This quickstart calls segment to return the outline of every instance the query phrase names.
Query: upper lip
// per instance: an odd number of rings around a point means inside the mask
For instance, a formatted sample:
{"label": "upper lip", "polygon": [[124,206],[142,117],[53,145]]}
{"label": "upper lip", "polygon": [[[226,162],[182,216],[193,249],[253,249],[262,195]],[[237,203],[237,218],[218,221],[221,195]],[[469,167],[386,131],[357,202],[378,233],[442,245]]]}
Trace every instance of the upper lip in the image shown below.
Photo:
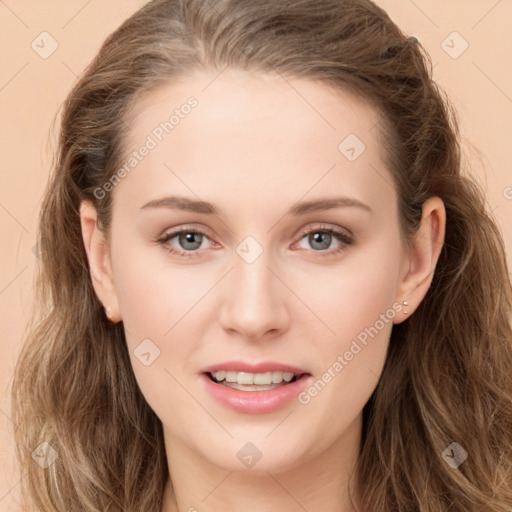
{"label": "upper lip", "polygon": [[299,375],[308,373],[306,370],[290,365],[277,362],[267,361],[254,364],[242,361],[229,361],[211,365],[202,369],[200,373],[212,373],[220,370],[253,373],[264,373],[274,371],[290,372]]}

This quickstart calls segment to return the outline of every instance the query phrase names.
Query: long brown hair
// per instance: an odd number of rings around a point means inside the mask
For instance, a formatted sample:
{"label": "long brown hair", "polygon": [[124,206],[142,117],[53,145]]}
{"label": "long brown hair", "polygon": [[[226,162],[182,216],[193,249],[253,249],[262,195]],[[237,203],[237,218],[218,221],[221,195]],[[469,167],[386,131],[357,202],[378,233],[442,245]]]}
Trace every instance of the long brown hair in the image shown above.
{"label": "long brown hair", "polygon": [[[127,20],[108,38],[63,105],[58,150],[40,214],[39,235],[41,263],[37,281],[36,314],[17,366],[13,386],[13,407],[18,453],[26,496],[43,511],[124,512],[161,511],[163,489],[168,476],[161,424],[140,393],[129,361],[122,323],[110,325],[93,290],[80,230],[79,203],[86,198],[97,207],[100,223],[108,233],[111,210],[111,193],[99,199],[93,192],[104,185],[120,166],[129,110],[140,94],[197,70],[221,70],[227,67],[317,80],[336,88],[350,91],[370,102],[382,116],[379,128],[387,164],[398,190],[401,228],[406,237],[418,228],[423,201],[436,194],[444,201],[447,213],[446,238],[430,289],[414,315],[393,329],[387,360],[377,388],[363,410],[363,437],[355,480],[364,511],[433,512],[510,511],[512,506],[512,296],[503,243],[494,221],[487,212],[483,193],[463,170],[456,118],[447,98],[432,79],[431,59],[419,43],[402,32],[381,9],[368,0],[153,0]],[[447,463],[445,454],[455,442],[467,452],[469,458],[456,469]],[[33,450],[40,450],[48,468],[34,462]]]}

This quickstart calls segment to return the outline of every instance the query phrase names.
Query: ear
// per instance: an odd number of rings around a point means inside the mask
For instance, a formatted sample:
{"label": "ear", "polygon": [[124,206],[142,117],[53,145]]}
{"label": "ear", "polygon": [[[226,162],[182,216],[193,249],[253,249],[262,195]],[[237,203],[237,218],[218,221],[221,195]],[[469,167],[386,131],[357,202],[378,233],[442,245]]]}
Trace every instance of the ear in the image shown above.
{"label": "ear", "polygon": [[92,283],[97,296],[106,309],[107,317],[113,322],[117,322],[121,320],[120,310],[113,280],[109,249],[105,234],[98,225],[97,220],[97,211],[90,201],[85,200],[80,203],[80,216],[82,236],[88,261]]}
{"label": "ear", "polygon": [[[446,214],[443,201],[438,197],[430,197],[423,205],[420,225],[409,241],[408,254],[404,275],[399,285],[397,300],[402,306],[401,313],[395,316],[394,324],[400,323],[410,316],[418,306],[425,296],[431,284],[442,247],[444,243],[446,219]],[[408,305],[403,305],[405,300]]]}

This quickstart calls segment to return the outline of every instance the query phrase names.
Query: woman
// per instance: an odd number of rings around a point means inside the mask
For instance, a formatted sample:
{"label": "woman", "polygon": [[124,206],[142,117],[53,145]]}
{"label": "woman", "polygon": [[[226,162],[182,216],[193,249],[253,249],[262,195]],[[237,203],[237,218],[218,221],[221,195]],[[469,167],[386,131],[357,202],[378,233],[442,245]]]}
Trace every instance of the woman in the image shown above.
{"label": "woman", "polygon": [[28,498],[42,510],[75,511],[397,511],[510,511],[512,504],[512,382],[511,291],[502,240],[485,207],[482,191],[461,172],[457,125],[449,103],[432,80],[428,58],[418,41],[403,34],[382,10],[367,0],[312,2],[156,0],[147,4],[111,35],[65,102],[58,155],[40,217],[41,273],[39,283],[41,313],[18,363],[13,390],[19,456]]}

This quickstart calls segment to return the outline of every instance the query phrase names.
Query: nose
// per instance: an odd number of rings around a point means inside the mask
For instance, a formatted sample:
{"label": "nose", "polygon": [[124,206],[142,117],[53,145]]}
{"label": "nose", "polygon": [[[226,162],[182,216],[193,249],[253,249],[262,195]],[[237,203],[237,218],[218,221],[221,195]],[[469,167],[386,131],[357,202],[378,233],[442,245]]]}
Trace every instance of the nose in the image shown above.
{"label": "nose", "polygon": [[282,282],[276,277],[276,271],[264,251],[255,262],[248,263],[234,253],[234,267],[231,272],[226,286],[224,300],[222,304],[219,319],[222,328],[232,335],[236,334],[245,339],[255,341],[278,337],[288,329],[290,324],[290,316],[286,301],[286,289]]}

